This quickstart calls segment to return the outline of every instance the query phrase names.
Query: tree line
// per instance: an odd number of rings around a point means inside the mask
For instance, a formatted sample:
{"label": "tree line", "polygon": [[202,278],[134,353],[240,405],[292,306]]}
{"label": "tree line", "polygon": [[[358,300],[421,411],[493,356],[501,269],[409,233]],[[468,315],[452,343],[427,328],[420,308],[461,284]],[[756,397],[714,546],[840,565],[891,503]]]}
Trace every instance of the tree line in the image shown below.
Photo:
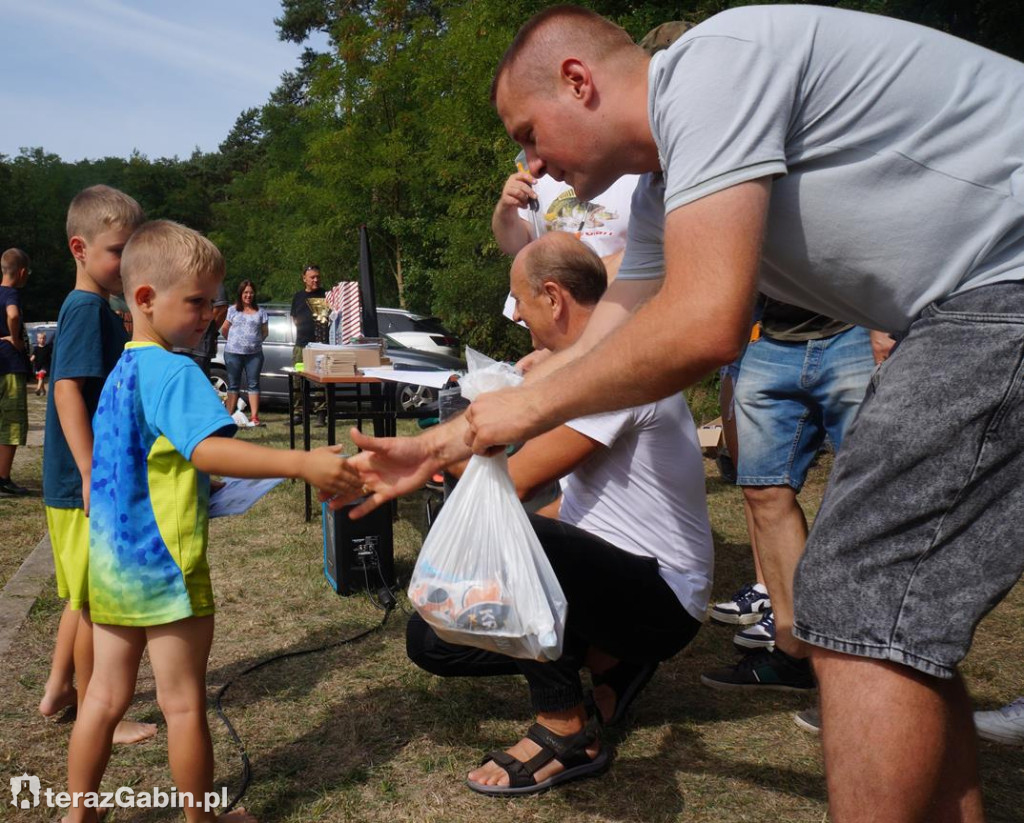
{"label": "tree line", "polygon": [[[523,0],[282,0],[279,37],[308,47],[263,106],[243,111],[216,152],[153,160],[142,154],[69,163],[39,147],[22,149],[16,158],[0,155],[0,246],[20,246],[30,254],[34,273],[22,298],[28,320],[52,320],[75,278],[64,235],[64,216],[71,197],[84,187],[101,181],[136,196],[151,218],[175,219],[209,235],[227,256],[229,293],[244,278],[257,282],[260,300],[287,300],[299,286],[303,266],[318,263],[328,283],[357,277],[359,225],[368,226],[373,252],[378,302],[438,315],[470,345],[500,356],[515,357],[526,350],[529,336],[500,316],[509,266],[490,233],[490,213],[518,149],[506,135],[488,100],[493,69],[521,23],[549,3]],[[1020,60],[1024,58],[1024,33],[1017,3],[976,0],[871,0],[828,4],[903,18],[955,34]],[[653,26],[671,19],[698,21],[741,2],[593,2],[582,3],[620,23],[637,41]],[[316,33],[326,34],[328,47],[317,52],[307,45]]]}

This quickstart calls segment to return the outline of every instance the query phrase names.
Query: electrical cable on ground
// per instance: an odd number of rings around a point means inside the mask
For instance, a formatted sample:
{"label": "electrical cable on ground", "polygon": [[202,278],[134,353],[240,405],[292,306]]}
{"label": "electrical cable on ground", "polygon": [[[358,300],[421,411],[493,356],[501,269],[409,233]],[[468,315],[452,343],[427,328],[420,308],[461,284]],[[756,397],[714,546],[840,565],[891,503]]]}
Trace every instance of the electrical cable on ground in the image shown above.
{"label": "electrical cable on ground", "polygon": [[252,771],[248,755],[243,742],[223,710],[222,699],[233,684],[242,677],[277,661],[306,655],[328,650],[359,641],[383,629],[397,603],[397,599],[391,589],[385,586],[377,594],[378,600],[370,597],[371,603],[385,612],[380,623],[354,636],[313,648],[282,653],[270,657],[251,665],[233,676],[219,688],[213,702],[214,710],[226,728],[238,751],[242,762],[242,774],[240,786],[236,794],[220,813],[225,813],[235,807],[245,794],[251,781]]}

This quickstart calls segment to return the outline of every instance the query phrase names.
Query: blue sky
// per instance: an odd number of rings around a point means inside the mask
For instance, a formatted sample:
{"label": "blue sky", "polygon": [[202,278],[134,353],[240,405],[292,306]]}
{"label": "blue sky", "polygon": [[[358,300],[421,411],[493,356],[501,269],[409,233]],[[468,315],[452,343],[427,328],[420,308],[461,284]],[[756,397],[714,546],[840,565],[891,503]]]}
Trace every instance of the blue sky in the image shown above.
{"label": "blue sky", "polygon": [[68,161],[109,156],[128,157],[134,148],[151,158],[189,156],[197,145],[202,151],[215,151],[243,109],[264,104],[283,72],[296,67],[302,47],[278,41],[274,18],[280,15],[280,0],[0,0],[0,21],[5,45],[0,70],[0,153],[13,156],[23,147],[42,147]]}

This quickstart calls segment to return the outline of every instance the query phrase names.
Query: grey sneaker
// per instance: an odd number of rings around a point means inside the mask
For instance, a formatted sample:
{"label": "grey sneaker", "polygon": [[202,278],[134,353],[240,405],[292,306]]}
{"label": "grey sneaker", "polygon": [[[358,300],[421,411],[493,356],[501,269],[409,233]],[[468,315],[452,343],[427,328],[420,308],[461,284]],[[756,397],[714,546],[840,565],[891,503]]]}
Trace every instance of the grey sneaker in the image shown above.
{"label": "grey sneaker", "polygon": [[811,708],[794,713],[794,721],[797,726],[810,733],[815,734],[820,734],[821,728],[821,722],[820,713],[817,708]]}
{"label": "grey sneaker", "polygon": [[770,600],[767,591],[761,584],[746,584],[734,594],[730,600],[718,603],[712,606],[709,616],[714,621],[731,625],[749,625],[758,622],[765,611],[771,607]]}
{"label": "grey sneaker", "polygon": [[1024,746],[1024,697],[1020,697],[1006,706],[992,711],[979,711],[974,713],[974,720],[978,735],[983,739],[1008,745]]}
{"label": "grey sneaker", "polygon": [[742,630],[734,635],[733,641],[736,646],[745,650],[761,648],[772,649],[775,645],[776,630],[773,611],[769,607],[757,623]]}

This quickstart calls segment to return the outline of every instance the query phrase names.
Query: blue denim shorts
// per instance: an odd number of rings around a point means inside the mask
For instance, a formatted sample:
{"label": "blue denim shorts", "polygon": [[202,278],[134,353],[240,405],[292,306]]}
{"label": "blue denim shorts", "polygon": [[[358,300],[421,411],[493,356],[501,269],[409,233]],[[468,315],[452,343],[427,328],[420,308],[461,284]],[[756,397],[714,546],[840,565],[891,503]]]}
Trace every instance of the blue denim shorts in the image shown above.
{"label": "blue denim shorts", "polygon": [[874,366],[868,331],[858,326],[828,338],[799,342],[783,342],[763,337],[747,346],[733,392],[739,449],[737,484],[743,486],[788,485],[799,491],[815,456],[827,436],[837,450],[864,397]]}
{"label": "blue denim shorts", "polygon": [[933,676],[952,677],[969,648],[977,622],[1003,598],[1024,571],[1019,517],[1024,510],[1024,282],[984,286],[929,306],[876,372],[858,416],[849,429],[795,579],[795,634],[809,643],[845,653],[901,663]]}
{"label": "blue denim shorts", "polygon": [[225,352],[224,356],[227,382],[227,391],[234,393],[239,392],[243,374],[245,378],[245,391],[249,394],[260,394],[259,380],[264,360],[263,350],[249,354],[241,354],[229,352]]}

